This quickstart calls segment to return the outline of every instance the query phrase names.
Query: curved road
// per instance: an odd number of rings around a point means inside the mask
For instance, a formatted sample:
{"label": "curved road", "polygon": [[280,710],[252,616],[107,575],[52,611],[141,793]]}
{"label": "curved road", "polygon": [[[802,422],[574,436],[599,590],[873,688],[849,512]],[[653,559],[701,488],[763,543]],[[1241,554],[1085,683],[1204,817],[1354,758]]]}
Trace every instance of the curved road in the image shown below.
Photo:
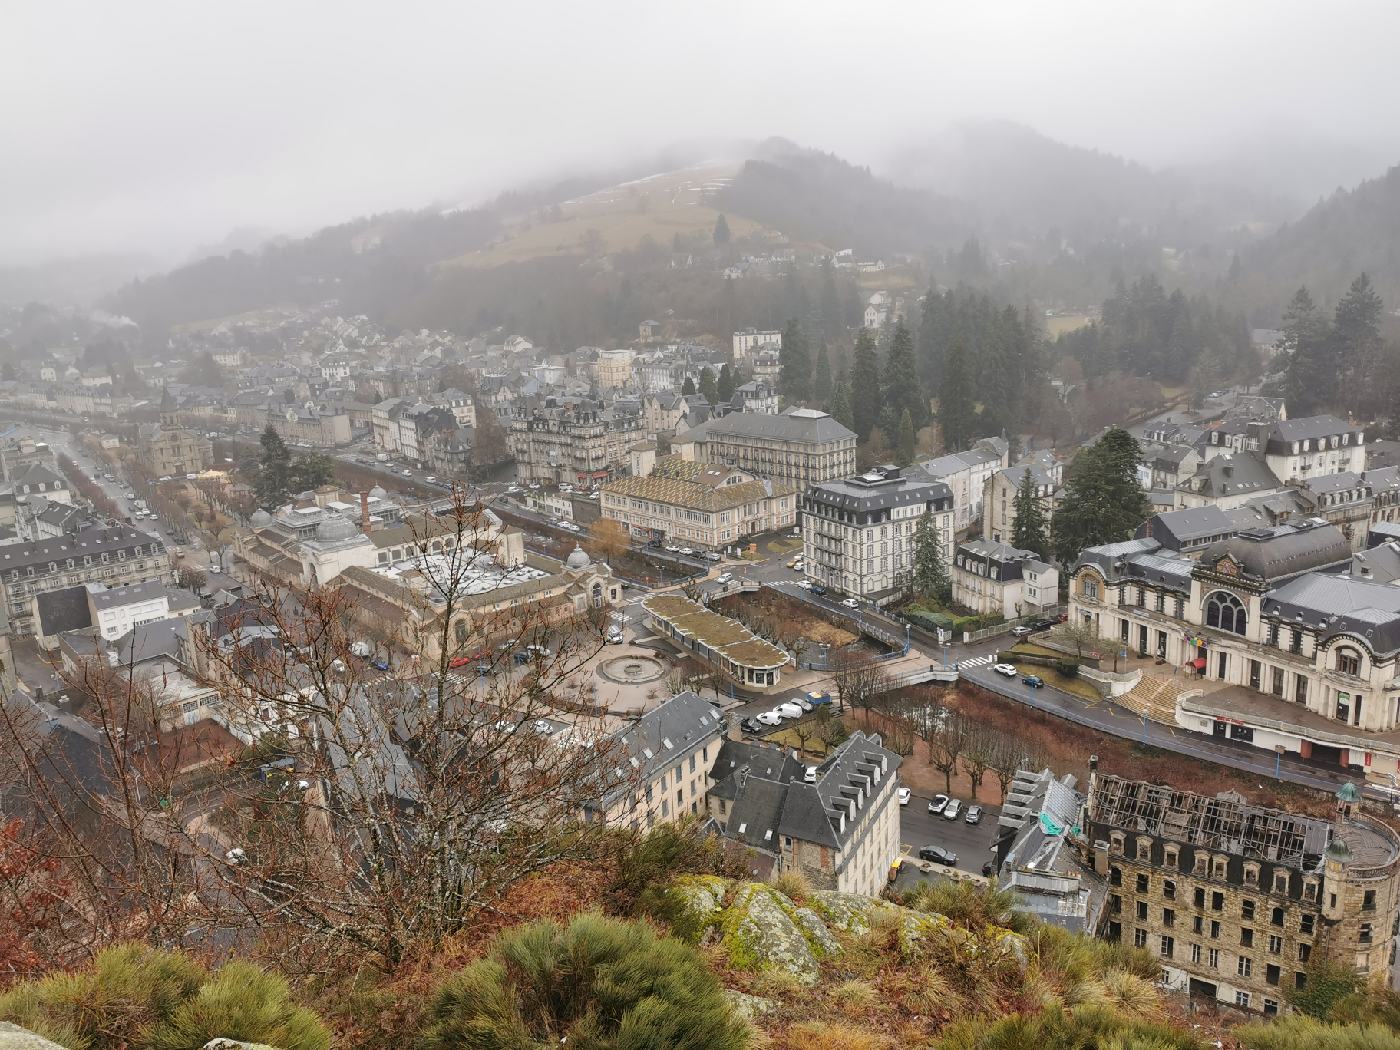
{"label": "curved road", "polygon": [[[1110,701],[1092,703],[1049,686],[1033,689],[1022,684],[1019,679],[1009,679],[992,671],[990,664],[961,669],[962,677],[991,692],[1079,725],[1160,749],[1273,778],[1277,767],[1278,779],[1329,792],[1348,782],[1357,783],[1359,779],[1338,769],[1334,771],[1288,754],[1278,757],[1248,745],[1210,737],[1146,719]],[[1378,800],[1391,801],[1385,793],[1372,787],[1363,787],[1365,794]]]}

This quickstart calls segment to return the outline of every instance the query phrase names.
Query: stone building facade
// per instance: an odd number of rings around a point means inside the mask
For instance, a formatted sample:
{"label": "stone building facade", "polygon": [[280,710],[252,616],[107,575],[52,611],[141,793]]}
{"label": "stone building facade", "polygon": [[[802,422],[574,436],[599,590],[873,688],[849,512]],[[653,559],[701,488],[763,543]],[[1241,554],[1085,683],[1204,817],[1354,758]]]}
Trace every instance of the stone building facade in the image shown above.
{"label": "stone building facade", "polygon": [[1361,815],[1354,804],[1359,795],[1350,784],[1339,793],[1337,813],[1331,821],[1253,806],[1237,795],[1203,796],[1165,786],[1094,774],[1080,823],[1084,848],[1109,884],[1100,930],[1106,937],[1147,950],[1160,959],[1164,981],[1170,988],[1269,1015],[1285,1010],[1285,994],[1306,987],[1310,969],[1321,960],[1351,969],[1366,978],[1389,982],[1392,930],[1400,912],[1400,837],[1384,825]]}

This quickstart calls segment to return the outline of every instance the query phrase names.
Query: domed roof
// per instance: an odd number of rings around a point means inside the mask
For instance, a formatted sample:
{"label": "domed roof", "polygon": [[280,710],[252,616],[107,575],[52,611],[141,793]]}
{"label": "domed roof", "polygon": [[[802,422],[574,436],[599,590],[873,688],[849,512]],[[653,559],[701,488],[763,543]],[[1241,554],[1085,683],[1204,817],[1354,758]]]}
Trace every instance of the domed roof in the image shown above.
{"label": "domed roof", "polygon": [[358,532],[358,528],[348,520],[338,515],[330,515],[318,524],[316,531],[316,540],[323,542],[336,542],[354,537]]}
{"label": "domed roof", "polygon": [[250,525],[255,528],[260,528],[268,526],[272,524],[274,519],[266,510],[259,509],[250,516]]}
{"label": "domed roof", "polygon": [[566,568],[573,570],[580,570],[588,568],[591,564],[591,558],[581,547],[576,544],[574,551],[569,554],[566,560]]}
{"label": "domed roof", "polygon": [[385,489],[377,485],[370,489],[368,495],[375,498],[382,499],[387,498],[387,493]]}

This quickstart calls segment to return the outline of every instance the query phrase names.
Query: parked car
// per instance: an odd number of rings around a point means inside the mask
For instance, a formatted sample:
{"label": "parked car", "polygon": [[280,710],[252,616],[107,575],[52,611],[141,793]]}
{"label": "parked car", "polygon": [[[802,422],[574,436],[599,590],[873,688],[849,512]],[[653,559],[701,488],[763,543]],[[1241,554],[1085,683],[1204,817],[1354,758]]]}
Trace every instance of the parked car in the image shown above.
{"label": "parked car", "polygon": [[818,776],[818,767],[814,765],[808,765],[804,772],[804,783],[813,784],[817,782]]}
{"label": "parked car", "polygon": [[810,589],[814,595],[825,596],[827,592],[825,587],[815,583],[810,583]]}
{"label": "parked car", "polygon": [[810,590],[814,588],[811,580],[804,579],[797,582],[797,585],[802,588]]}
{"label": "parked car", "polygon": [[449,662],[449,668],[458,668],[466,666],[474,662],[473,656],[459,656],[452,658]]}
{"label": "parked car", "polygon": [[389,663],[386,659],[380,658],[371,661],[371,665],[378,670],[383,671],[388,671],[390,667]]}
{"label": "parked car", "polygon": [[756,721],[765,726],[771,727],[779,725],[782,720],[782,716],[774,709],[760,714],[756,716]]}
{"label": "parked car", "polygon": [[679,553],[686,556],[692,556],[696,553],[692,548],[686,547],[679,548]]}
{"label": "parked car", "polygon": [[733,578],[732,573],[726,572],[721,574],[717,578],[715,582],[722,585],[730,582]]}
{"label": "parked car", "polygon": [[928,845],[919,848],[919,859],[936,863],[949,867],[955,866],[958,858],[956,853],[938,846]]}
{"label": "parked car", "polygon": [[352,654],[362,658],[367,658],[371,652],[371,648],[368,642],[364,641],[355,641],[349,647]]}
{"label": "parked car", "polygon": [[1031,624],[1032,632],[1038,632],[1048,630],[1056,626],[1058,621],[1051,619],[1039,619]]}
{"label": "parked car", "polygon": [[941,793],[936,795],[928,802],[928,810],[929,814],[938,814],[942,812],[949,802],[949,796]]}
{"label": "parked car", "polygon": [[852,609],[858,609],[860,604],[858,600],[851,597],[849,597],[842,600],[841,604],[846,607]]}
{"label": "parked car", "polygon": [[710,551],[704,553],[703,557],[708,560],[714,562],[718,562],[722,560],[722,555],[716,551]]}
{"label": "parked car", "polygon": [[797,569],[801,564],[803,560],[799,557],[791,559],[787,562],[787,567],[791,569]]}
{"label": "parked car", "polygon": [[668,544],[669,545],[665,545],[664,550],[671,553],[680,553],[681,548],[677,546]]}
{"label": "parked car", "polygon": [[910,788],[901,786],[898,790],[898,801],[900,806],[907,806],[912,796],[912,792]]}
{"label": "parked car", "polygon": [[754,718],[746,718],[741,721],[740,725],[742,730],[749,733],[758,733],[762,727]]}
{"label": "parked car", "polygon": [[617,627],[609,628],[606,638],[607,644],[622,644],[625,639],[622,629]]}
{"label": "parked car", "polygon": [[437,476],[429,475],[424,479],[427,483],[432,484],[436,484],[438,480],[436,477]]}
{"label": "parked car", "polygon": [[1043,687],[1044,683],[1042,679],[1038,676],[1033,674],[1028,674],[1022,678],[1022,683],[1030,688],[1034,689]]}
{"label": "parked car", "polygon": [[980,823],[984,811],[980,805],[973,805],[968,807],[964,820],[969,825],[976,825]]}
{"label": "parked car", "polygon": [[959,799],[953,798],[947,804],[944,808],[942,814],[945,819],[952,821],[957,820],[961,812],[962,805]]}
{"label": "parked car", "polygon": [[1017,676],[1018,672],[1014,665],[1006,663],[998,663],[993,666],[994,672],[1004,676],[1013,678]]}
{"label": "parked car", "polygon": [[804,712],[810,713],[814,708],[810,700],[804,696],[795,698],[791,702],[802,708]]}
{"label": "parked car", "polygon": [[781,717],[794,720],[799,719],[805,713],[800,705],[794,702],[787,702],[780,705],[775,709]]}
{"label": "parked car", "polygon": [[1018,625],[1013,627],[1010,633],[1016,637],[1024,637],[1032,633],[1033,627],[1026,625]]}

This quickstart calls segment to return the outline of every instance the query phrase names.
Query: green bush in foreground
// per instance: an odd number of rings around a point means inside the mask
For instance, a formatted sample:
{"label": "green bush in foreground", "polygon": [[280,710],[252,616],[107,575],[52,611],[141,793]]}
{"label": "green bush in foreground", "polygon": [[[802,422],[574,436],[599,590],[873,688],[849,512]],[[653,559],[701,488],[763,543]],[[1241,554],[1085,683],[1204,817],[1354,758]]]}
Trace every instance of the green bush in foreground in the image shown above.
{"label": "green bush in foreground", "polygon": [[103,1050],[110,1047],[126,1047],[130,1050],[198,1050],[216,1036],[270,1044],[282,1050],[329,1050],[330,1034],[314,1013],[293,1003],[286,982],[248,963],[230,963],[211,975],[189,956],[133,944],[103,951],[88,970],[21,984],[0,997],[0,1018],[28,1028],[72,1050]]}
{"label": "green bush in foreground", "polygon": [[588,914],[575,917],[566,927],[544,921],[504,933],[488,956],[445,981],[436,995],[421,1043],[423,1050],[530,1050],[545,1046],[611,1050],[643,1050],[662,1046],[674,1050],[739,1050],[747,1045],[748,1030],[730,1011],[718,981],[695,951],[676,939],[660,937],[647,925]]}

